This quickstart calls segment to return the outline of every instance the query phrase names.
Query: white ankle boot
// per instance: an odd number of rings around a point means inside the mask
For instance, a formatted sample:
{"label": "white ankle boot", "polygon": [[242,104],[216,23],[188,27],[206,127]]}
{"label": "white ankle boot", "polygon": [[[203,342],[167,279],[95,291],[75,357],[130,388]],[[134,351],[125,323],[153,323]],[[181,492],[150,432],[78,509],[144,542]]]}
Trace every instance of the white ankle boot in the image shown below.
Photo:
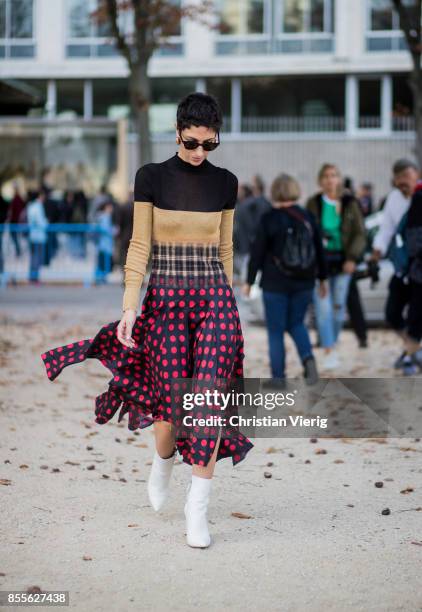
{"label": "white ankle boot", "polygon": [[212,479],[204,478],[192,475],[192,480],[188,488],[187,500],[184,507],[184,511],[186,520],[186,528],[187,544],[192,547],[196,547],[205,548],[209,546],[211,541],[210,535],[208,530],[207,515],[207,509]]}
{"label": "white ankle boot", "polygon": [[168,458],[163,458],[158,454],[157,450],[155,450],[147,487],[150,502],[155,511],[159,511],[167,498],[170,479],[174,463],[174,454]]}

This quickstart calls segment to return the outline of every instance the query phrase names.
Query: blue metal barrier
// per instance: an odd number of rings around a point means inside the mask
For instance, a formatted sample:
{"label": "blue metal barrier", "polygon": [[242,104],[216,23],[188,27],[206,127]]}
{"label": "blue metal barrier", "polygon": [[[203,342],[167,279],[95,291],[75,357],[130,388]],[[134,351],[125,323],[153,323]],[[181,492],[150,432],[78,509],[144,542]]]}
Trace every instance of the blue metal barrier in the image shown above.
{"label": "blue metal barrier", "polygon": [[51,223],[46,228],[46,241],[38,243],[30,241],[30,224],[0,224],[0,285],[4,287],[11,283],[26,280],[31,282],[66,281],[80,281],[86,286],[105,283],[113,267],[113,259],[114,237],[113,232],[96,224],[70,223]]}

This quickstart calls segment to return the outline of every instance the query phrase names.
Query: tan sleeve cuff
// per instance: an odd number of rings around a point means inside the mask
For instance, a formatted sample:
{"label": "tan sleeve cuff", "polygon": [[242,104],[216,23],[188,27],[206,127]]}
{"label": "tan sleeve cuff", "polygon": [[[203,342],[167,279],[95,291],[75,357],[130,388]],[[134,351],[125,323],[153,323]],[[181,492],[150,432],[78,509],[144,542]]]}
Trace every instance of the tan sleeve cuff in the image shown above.
{"label": "tan sleeve cuff", "polygon": [[153,203],[147,202],[141,202],[135,201],[134,204],[132,237],[131,237],[124,267],[124,280],[125,288],[122,307],[123,310],[130,308],[137,311],[139,304],[141,287],[145,275],[150,253],[152,233]]}
{"label": "tan sleeve cuff", "polygon": [[223,209],[220,228],[220,235],[219,252],[220,258],[223,264],[226,275],[228,278],[230,285],[232,285],[233,279],[233,234],[234,208],[229,209]]}

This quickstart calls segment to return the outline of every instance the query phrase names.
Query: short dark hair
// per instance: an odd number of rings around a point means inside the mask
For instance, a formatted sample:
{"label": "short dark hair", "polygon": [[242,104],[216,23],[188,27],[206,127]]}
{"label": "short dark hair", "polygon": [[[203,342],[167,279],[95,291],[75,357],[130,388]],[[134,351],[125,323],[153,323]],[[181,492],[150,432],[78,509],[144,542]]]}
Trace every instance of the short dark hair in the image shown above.
{"label": "short dark hair", "polygon": [[222,125],[222,113],[218,101],[214,96],[200,92],[192,92],[185,96],[180,102],[177,109],[177,127],[180,131],[193,125],[198,127],[203,126],[213,129],[218,132]]}
{"label": "short dark hair", "polygon": [[400,174],[402,172],[410,168],[414,169],[414,170],[418,171],[418,168],[416,163],[410,160],[405,158],[401,158],[394,163],[393,168],[392,170],[394,175]]}
{"label": "short dark hair", "polygon": [[112,202],[109,200],[103,202],[96,208],[97,212],[103,212],[108,206],[112,206]]}
{"label": "short dark hair", "polygon": [[35,200],[38,199],[40,193],[40,189],[36,189],[38,188],[34,189],[28,190],[27,195],[27,199],[30,203],[31,202]]}
{"label": "short dark hair", "polygon": [[42,185],[41,187],[37,187],[33,189],[28,191],[27,195],[28,201],[32,201],[43,197],[48,198],[48,190],[46,190]]}

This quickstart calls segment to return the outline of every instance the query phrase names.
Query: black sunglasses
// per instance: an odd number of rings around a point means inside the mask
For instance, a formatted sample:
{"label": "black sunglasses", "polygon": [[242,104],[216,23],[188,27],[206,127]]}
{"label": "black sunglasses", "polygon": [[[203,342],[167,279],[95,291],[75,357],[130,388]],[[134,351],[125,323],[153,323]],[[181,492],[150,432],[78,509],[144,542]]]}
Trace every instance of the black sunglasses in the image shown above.
{"label": "black sunglasses", "polygon": [[[183,140],[179,129],[179,134],[181,141],[186,149],[193,150],[197,148],[202,145],[203,149],[206,151],[210,151],[214,150],[218,147],[220,143],[220,139],[217,142],[208,140],[203,142],[204,143],[199,143],[196,139],[190,140]],[[218,136],[219,137],[219,133]]]}

